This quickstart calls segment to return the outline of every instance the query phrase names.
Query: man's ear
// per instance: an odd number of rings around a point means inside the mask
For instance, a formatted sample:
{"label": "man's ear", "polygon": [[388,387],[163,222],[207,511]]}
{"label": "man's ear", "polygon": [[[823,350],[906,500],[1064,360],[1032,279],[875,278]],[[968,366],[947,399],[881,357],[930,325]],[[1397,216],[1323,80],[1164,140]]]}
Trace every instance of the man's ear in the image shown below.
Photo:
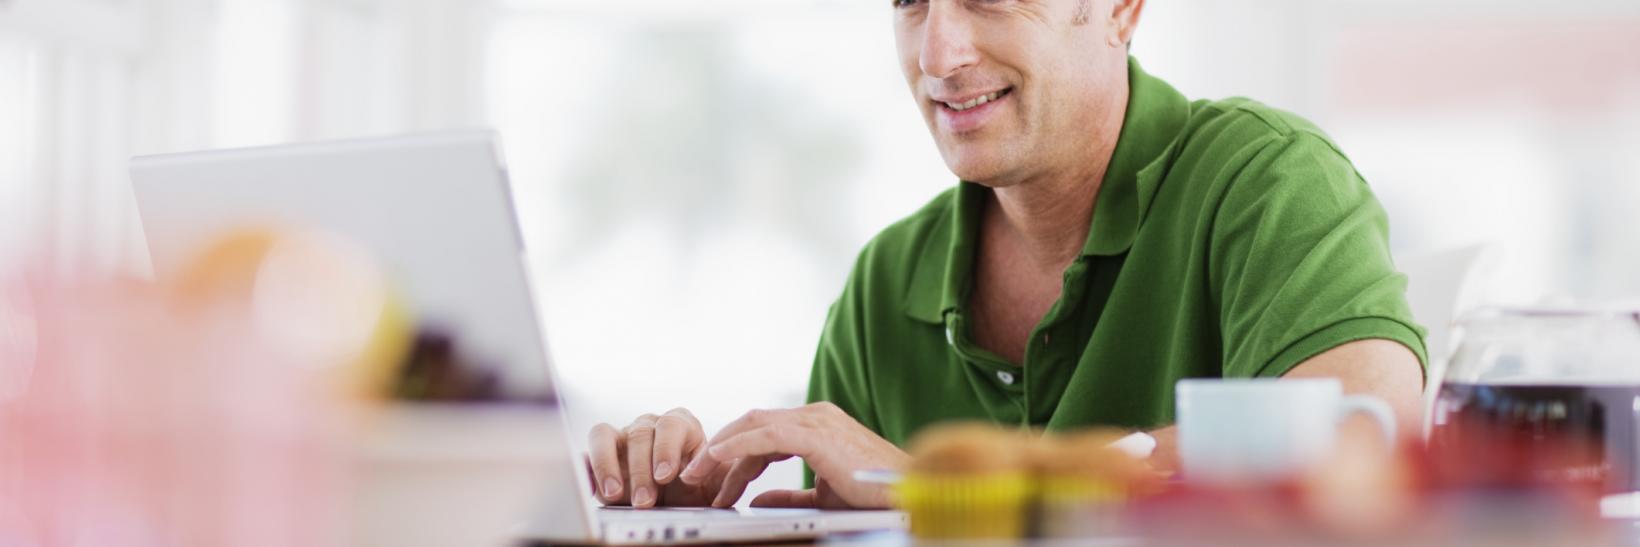
{"label": "man's ear", "polygon": [[1110,26],[1109,43],[1112,47],[1123,47],[1131,41],[1139,23],[1146,0],[1113,0],[1108,20]]}

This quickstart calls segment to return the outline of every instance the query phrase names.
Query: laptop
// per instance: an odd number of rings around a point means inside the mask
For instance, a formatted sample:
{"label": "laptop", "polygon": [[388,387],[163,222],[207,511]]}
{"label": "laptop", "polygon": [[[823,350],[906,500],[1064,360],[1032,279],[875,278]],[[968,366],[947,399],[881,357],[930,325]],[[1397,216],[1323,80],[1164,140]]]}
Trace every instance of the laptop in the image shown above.
{"label": "laptop", "polygon": [[[497,372],[505,384],[532,393],[555,393],[561,403],[529,280],[524,246],[496,133],[485,129],[393,137],[138,157],[129,166],[153,273],[160,280],[176,275],[191,253],[226,231],[252,226],[278,225],[320,229],[345,237],[373,252],[419,317],[435,318],[442,327],[461,333],[463,347],[503,364]],[[515,533],[519,541],[626,544],[735,542],[801,539],[839,533],[905,529],[907,516],[897,511],[829,511],[802,509],[632,509],[599,507],[564,413],[559,411],[564,426],[548,432],[564,454],[553,462],[557,479],[542,487],[541,502],[519,521],[527,523]]]}

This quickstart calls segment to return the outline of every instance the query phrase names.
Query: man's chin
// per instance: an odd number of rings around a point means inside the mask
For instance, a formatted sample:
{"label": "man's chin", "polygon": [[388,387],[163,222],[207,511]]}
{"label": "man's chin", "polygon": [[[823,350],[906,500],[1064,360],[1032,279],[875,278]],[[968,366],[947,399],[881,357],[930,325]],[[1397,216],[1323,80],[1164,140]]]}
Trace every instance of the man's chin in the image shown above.
{"label": "man's chin", "polygon": [[962,180],[990,187],[1006,186],[1009,173],[1014,170],[1008,154],[1002,150],[1007,147],[996,145],[981,146],[974,143],[964,143],[957,146],[940,150],[949,170]]}
{"label": "man's chin", "polygon": [[947,166],[959,179],[989,187],[1007,186],[1004,174],[1006,170],[995,162],[948,162]]}

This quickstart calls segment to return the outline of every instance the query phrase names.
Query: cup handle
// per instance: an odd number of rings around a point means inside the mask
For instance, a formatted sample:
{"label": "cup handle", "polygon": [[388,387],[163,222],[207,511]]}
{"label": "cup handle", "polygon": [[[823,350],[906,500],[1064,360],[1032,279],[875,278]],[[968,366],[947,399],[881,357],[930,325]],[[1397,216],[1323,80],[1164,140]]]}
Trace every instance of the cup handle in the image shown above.
{"label": "cup handle", "polygon": [[1344,396],[1340,401],[1338,419],[1341,421],[1350,415],[1358,413],[1367,415],[1375,420],[1386,441],[1385,446],[1392,450],[1396,444],[1397,427],[1391,407],[1381,399],[1373,396],[1363,395]]}

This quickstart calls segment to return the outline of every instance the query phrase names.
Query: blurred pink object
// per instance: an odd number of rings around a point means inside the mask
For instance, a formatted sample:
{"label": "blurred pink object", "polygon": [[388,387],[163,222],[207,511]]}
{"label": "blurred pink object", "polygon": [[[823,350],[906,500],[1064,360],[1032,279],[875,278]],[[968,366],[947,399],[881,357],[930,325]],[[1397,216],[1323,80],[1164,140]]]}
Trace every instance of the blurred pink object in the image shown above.
{"label": "blurred pink object", "polygon": [[0,278],[0,545],[37,546],[81,545],[318,546],[341,543],[346,536],[343,406],[313,367],[298,366],[257,336],[245,310],[226,306],[185,307],[161,287],[132,283],[72,283],[35,276],[31,282]]}

